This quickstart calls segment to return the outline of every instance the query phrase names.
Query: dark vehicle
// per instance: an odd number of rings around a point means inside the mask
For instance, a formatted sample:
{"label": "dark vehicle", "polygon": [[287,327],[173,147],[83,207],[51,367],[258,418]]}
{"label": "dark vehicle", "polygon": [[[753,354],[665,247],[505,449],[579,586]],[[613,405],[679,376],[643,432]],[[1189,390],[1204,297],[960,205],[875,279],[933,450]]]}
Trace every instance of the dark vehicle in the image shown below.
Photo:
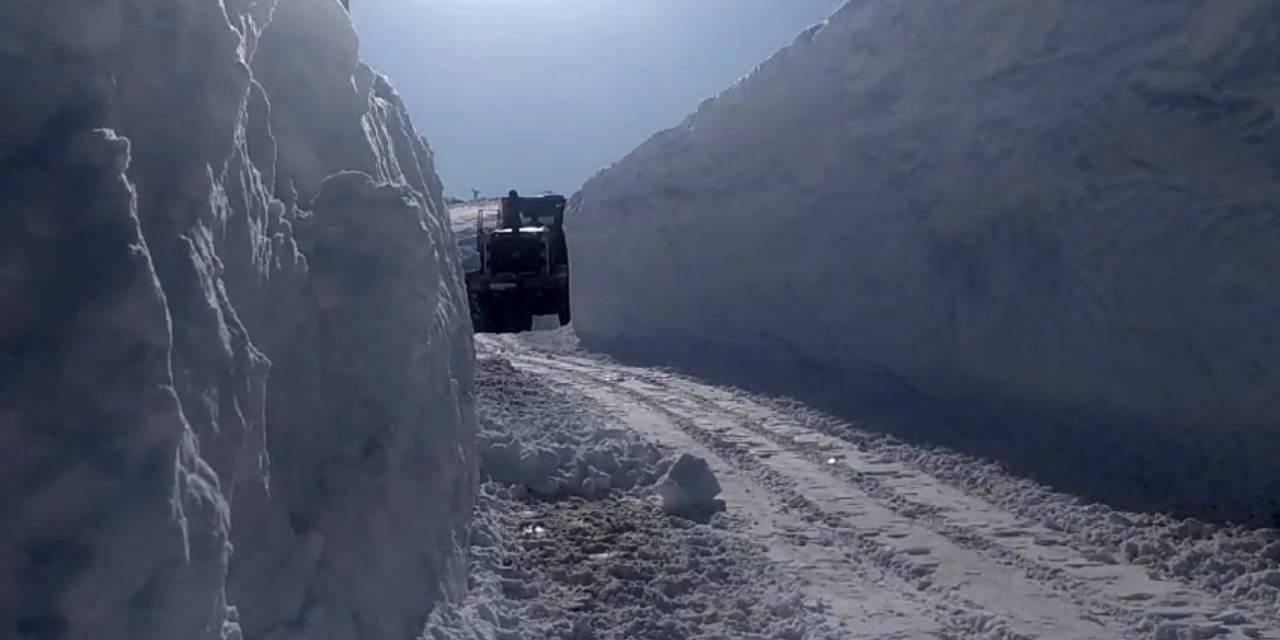
{"label": "dark vehicle", "polygon": [[563,226],[566,199],[558,194],[524,198],[514,192],[503,199],[496,227],[486,229],[483,211],[477,219],[477,248],[481,268],[466,275],[471,314],[476,332],[507,333],[531,330],[533,316],[557,314],[561,327],[570,322],[568,251]]}

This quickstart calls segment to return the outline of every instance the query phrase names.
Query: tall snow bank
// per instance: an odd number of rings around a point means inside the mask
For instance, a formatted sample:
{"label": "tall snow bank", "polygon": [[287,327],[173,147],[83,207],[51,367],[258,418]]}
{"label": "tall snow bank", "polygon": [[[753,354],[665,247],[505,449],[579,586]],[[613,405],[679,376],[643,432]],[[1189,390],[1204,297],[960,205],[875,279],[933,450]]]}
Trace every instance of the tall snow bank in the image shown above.
{"label": "tall snow bank", "polygon": [[0,508],[0,638],[407,638],[416,636],[435,603],[458,595],[465,586],[466,529],[475,485],[473,355],[461,278],[432,157],[388,82],[358,62],[355,30],[334,0],[18,0],[0,29],[0,80],[13,90],[0,107]]}
{"label": "tall snow bank", "polygon": [[1096,497],[1231,516],[1280,514],[1280,286],[1280,125],[1277,121],[1280,7],[1269,1],[985,2],[852,2],[675,127],[657,135],[583,187],[568,218],[576,329],[587,346],[668,358],[731,361],[766,388],[787,389],[801,373],[832,385],[825,397],[850,407],[868,379],[889,380],[909,402],[942,408],[950,423],[926,437],[990,455]]}

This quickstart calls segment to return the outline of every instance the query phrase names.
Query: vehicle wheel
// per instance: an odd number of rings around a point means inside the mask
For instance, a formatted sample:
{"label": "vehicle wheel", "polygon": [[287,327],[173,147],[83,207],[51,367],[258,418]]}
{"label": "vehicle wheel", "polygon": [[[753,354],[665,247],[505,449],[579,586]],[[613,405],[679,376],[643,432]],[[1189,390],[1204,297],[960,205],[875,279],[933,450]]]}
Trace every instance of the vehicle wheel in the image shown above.
{"label": "vehicle wheel", "polygon": [[570,309],[567,307],[558,312],[559,323],[561,327],[568,325],[570,323],[571,319]]}
{"label": "vehicle wheel", "polygon": [[532,330],[533,326],[533,318],[532,314],[526,311],[520,310],[515,312],[511,326],[512,332],[527,332]]}
{"label": "vehicle wheel", "polygon": [[488,332],[498,334],[504,333],[508,331],[508,319],[506,310],[497,302],[491,302],[487,307],[487,318]]}
{"label": "vehicle wheel", "polygon": [[505,305],[497,316],[501,327],[496,332],[523,332],[532,330],[532,315],[520,306],[512,305]]}

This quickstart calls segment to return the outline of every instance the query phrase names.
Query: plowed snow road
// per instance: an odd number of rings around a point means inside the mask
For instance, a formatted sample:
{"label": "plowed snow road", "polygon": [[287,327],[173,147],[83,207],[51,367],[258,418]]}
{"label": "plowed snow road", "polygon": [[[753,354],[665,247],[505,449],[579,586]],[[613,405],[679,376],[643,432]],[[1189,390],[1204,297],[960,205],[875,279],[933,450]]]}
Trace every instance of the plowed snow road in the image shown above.
{"label": "plowed snow road", "polygon": [[937,472],[935,453],[851,436],[855,430],[797,406],[786,406],[662,371],[621,366],[583,353],[540,348],[526,338],[483,335],[476,340],[482,353],[504,357],[520,368],[596,400],[632,428],[656,440],[707,459],[720,480],[730,516],[744,532],[767,546],[772,563],[803,580],[808,597],[821,600],[861,638],[1276,638],[1274,611],[1241,603],[1183,581],[1153,577],[1150,572],[1046,518],[1036,519],[993,503]]}

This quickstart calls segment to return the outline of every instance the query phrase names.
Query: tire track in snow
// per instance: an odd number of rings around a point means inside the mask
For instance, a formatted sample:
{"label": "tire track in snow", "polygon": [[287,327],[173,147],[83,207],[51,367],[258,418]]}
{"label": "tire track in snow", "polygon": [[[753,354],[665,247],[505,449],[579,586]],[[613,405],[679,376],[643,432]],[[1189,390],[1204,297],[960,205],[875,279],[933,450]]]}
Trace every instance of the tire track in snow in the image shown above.
{"label": "tire track in snow", "polygon": [[[731,466],[768,494],[772,507],[783,514],[796,514],[807,529],[784,526],[778,537],[792,545],[808,546],[815,545],[828,550],[839,549],[839,555],[851,573],[847,576],[828,576],[827,588],[842,577],[854,578],[853,572],[867,565],[880,574],[878,589],[888,589],[927,613],[938,629],[915,628],[909,634],[876,637],[914,637],[970,638],[985,637],[1018,640],[1036,637],[1009,632],[997,617],[971,602],[949,597],[940,598],[934,593],[922,598],[916,594],[927,592],[920,581],[930,573],[930,564],[911,557],[889,553],[875,541],[870,531],[850,527],[843,518],[824,509],[804,494],[789,477],[765,464],[746,449],[696,425],[691,418],[669,410],[658,403],[634,396],[605,384],[596,384],[595,390],[616,394],[615,399],[640,405],[646,410],[658,415],[706,450],[693,452],[708,458],[715,458]],[[530,370],[551,375],[556,373],[553,369],[529,363],[518,363]],[[581,391],[585,385],[580,379],[560,381]],[[804,568],[815,569],[818,563],[810,561]],[[716,470],[722,481],[727,477],[722,470]]]}
{"label": "tire track in snow", "polygon": [[[867,500],[856,501],[863,507],[861,514],[831,506],[845,496],[828,491],[823,505],[808,497],[815,487],[800,488],[794,477],[777,470],[760,456],[759,442],[749,446],[697,425],[697,411],[689,415],[671,409],[658,400],[619,383],[594,382],[615,388],[632,400],[659,412],[704,445],[763,480],[764,486],[785,496],[785,505],[802,510],[811,521],[819,522],[835,531],[843,544],[901,580],[903,592],[913,590],[930,595],[934,618],[942,620],[952,634],[943,637],[1039,638],[1127,638],[1129,625],[1115,626],[1085,610],[1062,610],[1054,597],[1067,591],[1056,586],[1035,594],[1027,587],[1040,579],[1031,575],[1028,583],[1019,585],[1019,598],[1011,598],[999,587],[1016,582],[1012,574],[989,564],[984,570],[966,569],[958,572],[973,580],[985,579],[981,598],[957,594],[956,589],[964,580],[938,581],[937,573],[942,564],[931,557],[944,545],[923,535],[922,528],[912,524],[891,526],[885,541],[885,523],[893,521],[891,508],[877,513],[870,503],[877,502],[873,496],[863,493]],[[526,366],[550,374],[558,370],[553,366],[517,357],[517,366]],[[870,527],[858,527],[854,519],[868,519],[876,523]],[[575,378],[574,385],[588,384],[584,378]],[[1030,597],[1038,600],[1035,606],[1028,606]],[[798,455],[809,467],[813,461]],[[562,373],[573,373],[571,369],[558,369]],[[1035,615],[1026,616],[1027,610],[1037,611]],[[964,566],[982,565],[971,561]]]}
{"label": "tire track in snow", "polygon": [[[761,458],[759,442],[745,447],[733,429],[703,428],[697,421],[707,418],[696,410],[686,413],[669,408],[664,400],[610,379],[618,374],[597,366],[586,370],[509,350],[505,355],[520,365],[550,377],[563,377],[577,388],[604,388],[665,417],[672,424],[752,476],[754,480],[780,496],[784,507],[802,512],[808,520],[826,525],[848,549],[899,580],[895,587],[903,594],[924,594],[932,617],[945,625],[941,637],[1044,638],[1131,638],[1126,625],[1118,625],[1062,603],[1062,593],[1038,588],[1039,584],[1015,575],[1005,566],[970,557],[963,563],[940,562],[925,551],[945,546],[945,540],[913,523],[901,523],[897,537],[892,531],[886,544],[881,525],[894,519],[894,514],[868,495],[853,507],[840,504],[848,496],[848,484],[828,485],[821,504],[810,497],[823,487],[797,485],[796,463],[811,468],[813,463],[792,453],[791,468],[777,469],[779,454]],[[937,572],[946,565],[985,566],[982,572],[967,569],[964,577],[982,587],[959,593],[964,580],[938,581]],[[1011,599],[1003,588],[1011,583],[1019,586],[1019,598]],[[871,527],[858,526],[861,519],[877,523]],[[957,546],[949,555],[962,552]]]}
{"label": "tire track in snow", "polygon": [[[938,618],[954,617],[950,611],[936,609],[935,602],[915,595],[907,584],[893,584],[897,577],[866,561],[862,554],[832,552],[848,543],[819,519],[822,514],[804,508],[806,499],[788,487],[783,479],[740,452],[704,446],[701,432],[687,433],[660,411],[629,400],[606,387],[581,384],[532,365],[526,369],[542,374],[548,381],[563,384],[598,401],[609,402],[634,429],[662,439],[666,444],[707,458],[725,484],[724,496],[733,501],[737,520],[755,539],[776,541],[769,545],[771,560],[789,560],[788,565],[805,582],[818,582],[823,588],[809,595],[826,603],[832,613],[847,620],[858,638],[970,638],[976,626],[971,620],[962,625],[938,623]],[[658,433],[641,425],[652,419],[671,426]],[[742,512],[743,505],[762,505],[762,510]]]}
{"label": "tire track in snow", "polygon": [[[1078,624],[1097,624],[1099,629],[1121,625],[1129,632],[1162,637],[1262,637],[1257,627],[1247,627],[1223,614],[1226,608],[1214,597],[1185,586],[1152,580],[1140,567],[1105,563],[1072,554],[1070,537],[1039,525],[1028,525],[1022,520],[905,465],[878,461],[848,442],[797,424],[774,408],[741,398],[739,394],[647,370],[613,366],[587,358],[564,356],[547,357],[506,340],[505,354],[523,363],[571,377],[576,384],[604,385],[626,394],[629,399],[655,407],[686,429],[696,429],[713,450],[736,452],[738,465],[748,465],[744,458],[755,458],[761,465],[779,455],[766,449],[770,445],[849,485],[903,520],[898,526],[925,528],[954,546],[980,555],[991,566],[1016,569],[1044,594],[1070,601]],[[693,423],[697,417],[727,417],[732,429],[707,430]],[[891,544],[901,554],[933,557],[937,547]],[[910,499],[903,494],[920,492],[933,499],[946,501],[945,505]],[[808,502],[824,515],[812,514],[836,525],[841,519]],[[1096,637],[1118,637],[1114,628]],[[870,547],[860,538],[857,547],[865,550]],[[911,542],[911,534],[898,539]],[[1084,628],[1075,633],[1094,634]],[[743,440],[744,433],[756,438]]]}
{"label": "tire track in snow", "polygon": [[[628,376],[657,388],[697,399],[706,408],[733,414],[780,445],[803,451],[815,462],[830,462],[832,454],[838,456],[828,471],[852,476],[851,481],[872,484],[870,492],[884,491],[891,501],[907,503],[910,510],[920,510],[923,519],[957,531],[964,537],[1035,572],[1049,571],[1070,581],[1088,598],[1106,608],[1108,603],[1126,619],[1143,628],[1150,627],[1172,638],[1179,630],[1195,637],[1280,638],[1278,611],[1260,603],[1196,585],[1184,576],[1152,574],[1151,568],[1131,561],[1117,561],[1121,553],[1082,541],[1079,528],[1073,533],[1055,525],[1057,514],[1023,514],[1022,505],[992,502],[960,484],[951,484],[918,463],[937,458],[925,451],[920,459],[903,454],[903,450],[922,451],[902,445],[887,449],[874,441],[861,443],[849,437],[854,427],[839,421],[816,419],[814,414],[762,403],[743,391],[708,386],[668,372],[627,368]],[[565,358],[589,367],[598,365],[593,359],[569,356]],[[922,495],[927,501],[902,499],[907,495]],[[1198,549],[1188,554],[1204,553]]]}
{"label": "tire track in snow", "polygon": [[[913,501],[889,486],[884,479],[897,474],[896,470],[885,473],[851,462],[861,451],[848,445],[842,447],[829,442],[824,446],[797,446],[795,436],[769,428],[756,417],[696,394],[685,388],[683,397],[693,400],[704,410],[733,416],[738,424],[781,448],[786,448],[805,458],[818,468],[851,484],[895,513],[915,523],[924,525],[960,546],[983,554],[1001,563],[1016,566],[1024,571],[1026,576],[1070,597],[1083,609],[1119,618],[1134,626],[1141,625],[1143,612],[1113,605],[1129,598],[1101,598],[1091,592],[1086,583],[1071,576],[1061,565],[1074,561],[1081,566],[1098,566],[1099,562],[1087,558],[1071,559],[1053,558],[1057,562],[1047,563],[1043,557],[1028,557],[1001,542],[1028,537],[1029,531],[1037,528],[1013,519],[992,531],[977,531],[974,527],[956,524],[946,517],[953,508]],[[1033,544],[1053,548],[1063,543],[1051,537],[1052,532],[1044,529]],[[645,382],[674,395],[673,388],[646,378]],[[1182,610],[1170,612],[1170,618],[1181,619],[1195,614]],[[994,512],[988,511],[986,517],[994,517]]]}

